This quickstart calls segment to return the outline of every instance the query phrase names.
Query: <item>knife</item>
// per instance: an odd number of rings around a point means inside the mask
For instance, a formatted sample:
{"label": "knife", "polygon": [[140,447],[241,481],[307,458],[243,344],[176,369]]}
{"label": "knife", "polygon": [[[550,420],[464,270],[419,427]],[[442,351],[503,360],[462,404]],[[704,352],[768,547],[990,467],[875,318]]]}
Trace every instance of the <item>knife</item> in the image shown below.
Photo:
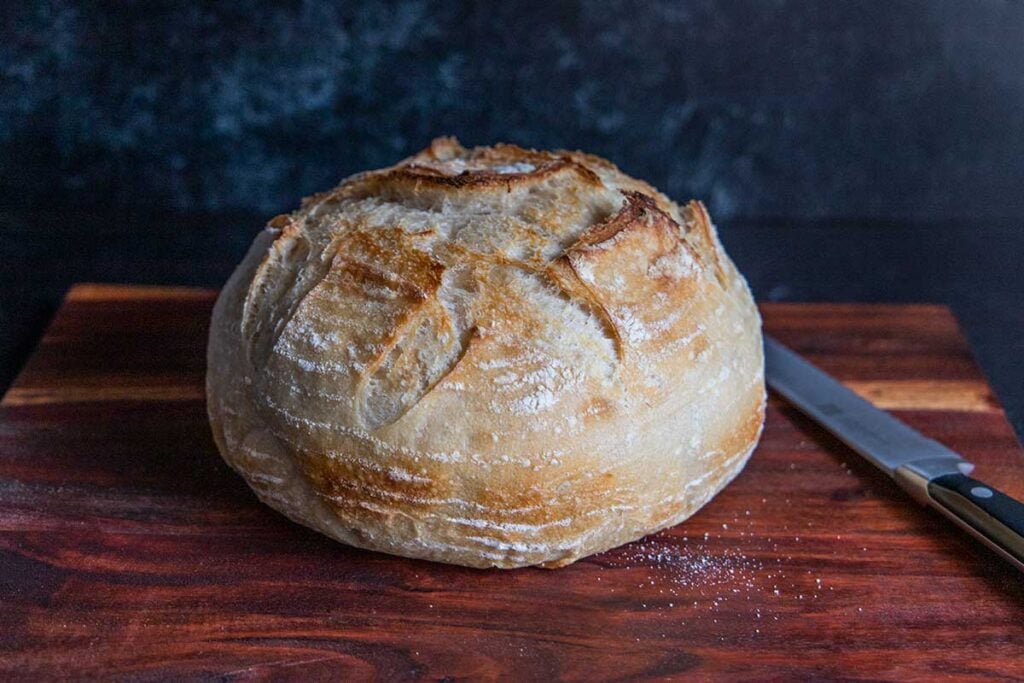
{"label": "knife", "polygon": [[1024,504],[990,486],[968,476],[975,467],[952,450],[926,437],[870,403],[769,336],[765,336],[766,380],[770,387],[852,449],[884,472],[918,501],[932,507],[1024,572]]}

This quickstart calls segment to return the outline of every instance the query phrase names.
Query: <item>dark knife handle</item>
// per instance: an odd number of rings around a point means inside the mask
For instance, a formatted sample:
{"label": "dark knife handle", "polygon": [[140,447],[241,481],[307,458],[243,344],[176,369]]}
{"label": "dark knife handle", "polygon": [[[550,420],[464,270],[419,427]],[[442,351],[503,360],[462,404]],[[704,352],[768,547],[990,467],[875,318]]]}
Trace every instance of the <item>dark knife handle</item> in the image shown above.
{"label": "dark knife handle", "polygon": [[927,483],[927,492],[934,507],[1018,567],[1024,570],[1024,504],[1004,494],[995,488],[962,474],[939,475]]}

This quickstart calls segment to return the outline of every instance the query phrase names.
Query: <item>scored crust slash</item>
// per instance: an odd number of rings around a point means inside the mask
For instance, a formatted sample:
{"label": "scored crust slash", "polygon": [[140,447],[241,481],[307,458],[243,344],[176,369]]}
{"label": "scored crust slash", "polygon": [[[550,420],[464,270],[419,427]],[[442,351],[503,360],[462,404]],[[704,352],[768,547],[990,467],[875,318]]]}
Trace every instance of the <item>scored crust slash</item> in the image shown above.
{"label": "scored crust slash", "polygon": [[209,343],[207,387],[210,422],[221,454],[267,505],[341,542],[389,553],[477,567],[561,566],[687,519],[739,473],[760,437],[765,406],[760,320],[745,282],[723,250],[706,211],[698,201],[679,207],[648,184],[627,176],[606,160],[579,152],[526,150],[509,144],[467,149],[449,137],[392,167],[353,175],[331,191],[306,199],[299,211],[272,219],[224,288],[215,307]]}

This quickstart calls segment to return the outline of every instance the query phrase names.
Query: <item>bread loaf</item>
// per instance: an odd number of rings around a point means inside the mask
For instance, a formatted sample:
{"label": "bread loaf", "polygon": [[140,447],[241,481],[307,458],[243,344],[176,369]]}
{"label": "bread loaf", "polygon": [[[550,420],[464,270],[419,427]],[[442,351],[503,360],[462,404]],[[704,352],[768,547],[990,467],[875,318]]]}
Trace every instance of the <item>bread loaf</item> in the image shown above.
{"label": "bread loaf", "polygon": [[226,285],[214,309],[209,345],[207,386],[209,418],[220,453],[264,502],[296,521],[352,546],[474,567],[560,566],[683,521],[739,473],[760,437],[765,405],[760,320],[746,284],[724,252],[707,213],[698,201],[679,207],[646,183],[629,177],[601,158],[577,152],[542,152],[506,145],[466,149],[448,137],[392,167],[351,176],[331,191],[306,199],[298,211],[272,219]]}

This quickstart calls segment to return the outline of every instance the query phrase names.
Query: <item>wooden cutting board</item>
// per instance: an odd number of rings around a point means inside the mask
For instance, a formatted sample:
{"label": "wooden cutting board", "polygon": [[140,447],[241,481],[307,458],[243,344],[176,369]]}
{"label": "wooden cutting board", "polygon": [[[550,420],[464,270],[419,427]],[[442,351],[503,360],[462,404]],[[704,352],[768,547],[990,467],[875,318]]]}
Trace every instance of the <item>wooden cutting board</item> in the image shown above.
{"label": "wooden cutting board", "polygon": [[[321,678],[624,679],[685,674],[734,678],[1024,676],[1024,577],[907,496],[821,430],[773,398],[761,445],[741,477],[687,523],[560,570],[479,571],[403,559],[343,547],[266,509],[219,459],[207,428],[203,392],[205,334],[214,294],[204,290],[80,285],[72,289],[32,359],[0,405],[0,677],[115,675],[137,679],[282,677],[306,680]],[[1024,498],[1024,455],[947,309],[936,306],[765,304],[765,329],[875,402],[977,463],[979,477]]]}

